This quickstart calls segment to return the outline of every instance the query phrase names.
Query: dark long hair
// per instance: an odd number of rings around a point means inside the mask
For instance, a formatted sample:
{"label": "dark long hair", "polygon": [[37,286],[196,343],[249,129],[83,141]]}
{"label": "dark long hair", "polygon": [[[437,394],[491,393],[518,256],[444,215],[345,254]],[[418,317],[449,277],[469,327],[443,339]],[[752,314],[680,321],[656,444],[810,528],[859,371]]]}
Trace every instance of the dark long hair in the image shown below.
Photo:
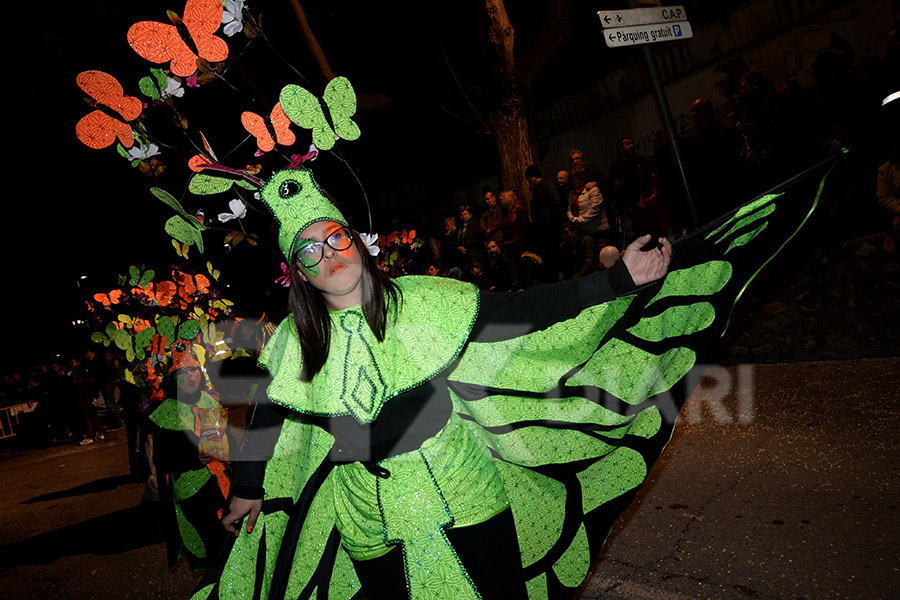
{"label": "dark long hair", "polygon": [[[307,281],[303,280],[296,260],[292,258],[290,267],[292,282],[289,292],[289,305],[300,339],[302,363],[301,381],[309,382],[322,369],[328,357],[331,332],[331,319],[322,294]],[[383,341],[388,323],[399,308],[398,303],[402,301],[402,295],[398,287],[378,267],[374,257],[370,255],[357,232],[353,230],[353,238],[356,249],[363,258],[361,285],[362,289],[362,311],[368,325],[378,341]]]}

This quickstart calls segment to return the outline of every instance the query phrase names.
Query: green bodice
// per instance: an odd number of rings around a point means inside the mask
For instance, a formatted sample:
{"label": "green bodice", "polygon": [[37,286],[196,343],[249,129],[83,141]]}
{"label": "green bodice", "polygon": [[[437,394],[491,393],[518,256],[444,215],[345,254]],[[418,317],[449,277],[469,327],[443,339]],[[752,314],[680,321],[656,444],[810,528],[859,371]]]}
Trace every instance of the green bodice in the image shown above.
{"label": "green bodice", "polygon": [[272,401],[301,413],[322,416],[352,415],[359,423],[368,423],[376,419],[384,402],[431,379],[455,360],[465,345],[478,313],[479,295],[474,285],[450,279],[419,276],[397,278],[396,283],[403,294],[400,309],[391,317],[384,341],[378,342],[367,324],[359,306],[331,313],[332,333],[328,358],[321,371],[307,384],[300,380],[302,364],[300,342],[292,315],[282,322],[260,356],[260,363],[274,376],[267,393]]}

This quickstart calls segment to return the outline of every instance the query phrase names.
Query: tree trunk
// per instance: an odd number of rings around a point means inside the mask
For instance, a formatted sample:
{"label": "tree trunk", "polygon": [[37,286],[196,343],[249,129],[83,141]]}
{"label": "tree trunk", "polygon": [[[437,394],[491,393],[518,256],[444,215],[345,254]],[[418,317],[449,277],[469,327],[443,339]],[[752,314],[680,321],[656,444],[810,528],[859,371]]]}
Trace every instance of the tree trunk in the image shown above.
{"label": "tree trunk", "polygon": [[533,141],[532,123],[527,114],[526,108],[528,104],[524,95],[531,91],[525,88],[517,71],[513,52],[515,33],[502,0],[485,0],[485,7],[489,20],[489,42],[496,53],[496,65],[493,76],[495,102],[489,114],[489,121],[496,146],[498,162],[498,173],[502,189],[513,189],[520,198],[526,201],[530,196],[524,176],[524,169],[535,162],[536,156]]}

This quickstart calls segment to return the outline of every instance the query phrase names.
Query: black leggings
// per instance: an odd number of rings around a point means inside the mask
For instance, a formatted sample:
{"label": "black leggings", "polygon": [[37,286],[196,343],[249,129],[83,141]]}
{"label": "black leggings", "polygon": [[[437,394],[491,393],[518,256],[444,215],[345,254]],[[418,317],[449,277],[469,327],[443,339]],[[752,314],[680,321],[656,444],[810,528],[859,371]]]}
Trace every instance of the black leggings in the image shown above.
{"label": "black leggings", "polygon": [[[494,517],[480,524],[447,530],[448,538],[483,600],[513,600],[528,599],[522,572],[521,559],[511,510],[507,509]],[[406,581],[403,563],[402,548],[398,545],[383,556],[365,561],[353,561],[356,573],[361,583],[366,600],[395,600],[406,597]]]}

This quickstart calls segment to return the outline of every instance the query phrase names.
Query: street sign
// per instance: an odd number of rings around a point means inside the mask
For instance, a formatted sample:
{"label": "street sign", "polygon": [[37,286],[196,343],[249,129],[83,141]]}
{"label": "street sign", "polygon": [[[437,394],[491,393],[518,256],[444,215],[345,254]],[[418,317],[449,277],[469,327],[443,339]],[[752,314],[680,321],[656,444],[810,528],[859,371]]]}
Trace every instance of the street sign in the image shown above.
{"label": "street sign", "polygon": [[693,35],[690,23],[686,21],[679,22],[606,29],[602,32],[606,45],[610,48],[680,40],[691,38]]}
{"label": "street sign", "polygon": [[614,28],[680,21],[686,21],[687,17],[683,6],[642,8],[614,11],[597,11],[603,28]]}

